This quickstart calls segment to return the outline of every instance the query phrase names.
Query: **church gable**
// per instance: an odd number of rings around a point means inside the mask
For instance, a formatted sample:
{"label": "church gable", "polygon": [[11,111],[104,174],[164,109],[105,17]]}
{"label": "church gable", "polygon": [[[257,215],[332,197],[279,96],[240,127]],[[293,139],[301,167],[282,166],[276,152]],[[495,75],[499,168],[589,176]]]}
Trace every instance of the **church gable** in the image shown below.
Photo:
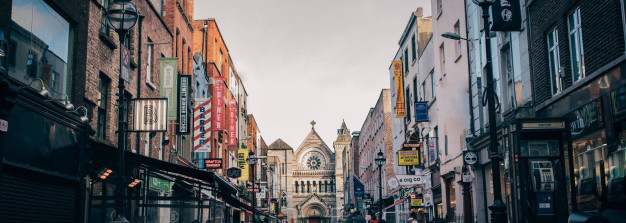
{"label": "church gable", "polygon": [[312,127],[311,131],[303,141],[296,151],[294,158],[298,164],[301,169],[332,169],[334,165],[334,154],[325,143],[317,133],[314,128],[315,121],[311,122]]}

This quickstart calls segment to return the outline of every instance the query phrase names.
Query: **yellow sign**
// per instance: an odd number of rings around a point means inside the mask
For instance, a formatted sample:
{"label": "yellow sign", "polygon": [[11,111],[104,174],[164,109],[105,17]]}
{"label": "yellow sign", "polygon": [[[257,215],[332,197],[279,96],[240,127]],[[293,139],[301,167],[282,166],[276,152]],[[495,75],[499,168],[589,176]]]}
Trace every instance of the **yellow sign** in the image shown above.
{"label": "yellow sign", "polygon": [[238,163],[237,161],[238,168],[242,169],[241,170],[241,177],[240,177],[237,179],[241,181],[245,181],[249,180],[249,165],[247,162],[248,155],[249,153],[248,149],[240,149],[238,150],[237,159]]}
{"label": "yellow sign", "polygon": [[393,61],[392,66],[393,68],[395,85],[397,98],[396,99],[396,117],[401,118],[407,117],[406,116],[406,111],[405,104],[403,78],[402,61],[400,60],[395,60],[397,61]]}
{"label": "yellow sign", "polygon": [[412,207],[415,207],[422,206],[423,199],[421,198],[414,198],[414,199],[412,198],[410,202]]}
{"label": "yellow sign", "polygon": [[406,166],[419,165],[420,163],[420,155],[419,150],[401,150],[399,151],[398,152],[398,165],[401,166]]}

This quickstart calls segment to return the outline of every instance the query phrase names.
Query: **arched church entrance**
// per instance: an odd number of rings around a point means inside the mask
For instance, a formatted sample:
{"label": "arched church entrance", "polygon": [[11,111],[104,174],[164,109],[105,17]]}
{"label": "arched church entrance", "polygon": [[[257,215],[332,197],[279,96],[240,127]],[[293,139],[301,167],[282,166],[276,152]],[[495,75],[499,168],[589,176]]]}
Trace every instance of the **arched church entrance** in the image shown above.
{"label": "arched church entrance", "polygon": [[303,210],[304,210],[303,218],[301,220],[302,223],[330,223],[330,219],[329,214],[326,208],[321,204],[311,204],[306,206]]}

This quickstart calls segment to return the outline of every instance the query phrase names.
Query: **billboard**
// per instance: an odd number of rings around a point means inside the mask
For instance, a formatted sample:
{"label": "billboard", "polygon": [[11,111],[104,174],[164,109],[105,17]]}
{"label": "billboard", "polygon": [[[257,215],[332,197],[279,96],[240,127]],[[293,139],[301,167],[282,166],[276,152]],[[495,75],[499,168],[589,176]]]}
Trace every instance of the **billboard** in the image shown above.
{"label": "billboard", "polygon": [[224,108],[225,110],[224,101],[224,77],[220,76],[216,76],[214,79],[214,87],[213,92],[214,90],[213,102],[215,114],[213,121],[213,131],[224,131]]}
{"label": "billboard", "polygon": [[397,60],[392,62],[392,64],[394,75],[394,79],[397,98],[396,96],[396,117],[401,118],[407,117],[406,116],[406,110],[405,105],[403,77],[402,62],[401,60]]}
{"label": "billboard", "polygon": [[168,104],[168,100],[165,98],[156,98],[150,99],[146,98],[144,99],[132,99],[133,107],[133,125],[129,127],[128,131],[137,132],[163,132],[167,131],[167,118],[168,112],[167,108]]}
{"label": "billboard", "polygon": [[168,120],[172,120],[175,121],[177,117],[178,98],[177,95],[177,62],[178,58],[168,58],[164,57],[159,59],[160,65],[160,96],[168,99]]}
{"label": "billboard", "polygon": [[210,135],[211,137],[211,102],[212,102],[211,98],[195,98],[194,117],[193,130],[194,152],[210,152],[211,150]]}
{"label": "billboard", "polygon": [[241,177],[240,177],[237,179],[241,181],[245,181],[249,180],[249,165],[247,162],[249,151],[248,149],[239,149],[237,155],[237,164],[239,169],[241,169]]}
{"label": "billboard", "polygon": [[228,102],[228,111],[229,109],[228,115],[229,119],[228,138],[228,146],[236,146],[237,144],[237,128],[236,130],[237,122],[237,103],[235,99],[229,99]]}

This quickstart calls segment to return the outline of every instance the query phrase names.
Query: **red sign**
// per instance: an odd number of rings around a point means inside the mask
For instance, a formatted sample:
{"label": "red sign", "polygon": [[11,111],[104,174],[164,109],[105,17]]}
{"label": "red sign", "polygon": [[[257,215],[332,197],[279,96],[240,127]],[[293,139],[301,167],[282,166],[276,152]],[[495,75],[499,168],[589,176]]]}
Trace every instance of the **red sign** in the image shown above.
{"label": "red sign", "polygon": [[212,159],[204,159],[204,168],[209,169],[221,169],[222,167],[222,159],[216,159],[210,158]]}
{"label": "red sign", "polygon": [[214,98],[213,96],[214,103],[214,107],[215,113],[214,111],[215,117],[213,123],[213,130],[216,131],[220,131],[224,130],[224,78],[221,76],[216,76],[214,79],[215,84],[214,85]]}
{"label": "red sign", "polygon": [[236,146],[237,144],[236,132],[237,112],[237,103],[235,99],[229,99],[228,101],[229,113],[229,126],[228,130],[229,132],[228,145],[231,146]]}

